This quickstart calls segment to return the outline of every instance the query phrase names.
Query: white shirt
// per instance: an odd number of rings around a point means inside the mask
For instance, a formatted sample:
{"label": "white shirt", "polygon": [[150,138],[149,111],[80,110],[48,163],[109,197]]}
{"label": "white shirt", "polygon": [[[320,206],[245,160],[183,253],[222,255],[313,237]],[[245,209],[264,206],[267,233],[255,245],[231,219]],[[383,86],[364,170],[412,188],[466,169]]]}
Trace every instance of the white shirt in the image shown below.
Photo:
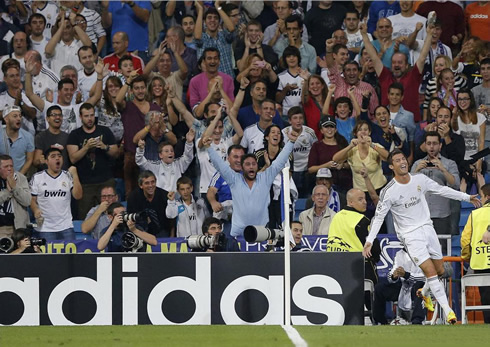
{"label": "white shirt", "polygon": [[62,40],[58,42],[55,48],[54,54],[51,58],[51,68],[56,74],[60,73],[62,67],[66,65],[72,65],[78,70],[82,69],[82,66],[79,61],[78,54],[78,50],[84,45],[81,41],[74,39],[69,45],[65,44]]}
{"label": "white shirt", "polygon": [[[198,144],[201,139],[199,138],[196,142],[196,149],[201,173],[200,178],[200,182],[199,192],[202,194],[207,192],[209,186],[216,169],[211,163],[207,150],[204,146],[202,148],[198,148]],[[227,161],[227,153],[228,147],[232,145],[233,141],[232,137],[226,138],[221,138],[219,143],[217,144],[212,140],[210,147],[216,150],[221,157],[223,161]]]}
{"label": "white shirt", "polygon": [[426,34],[425,26],[428,19],[415,13],[410,17],[405,17],[400,13],[395,15],[387,17],[391,21],[393,29],[392,38],[393,40],[401,36],[409,36],[415,29],[417,23],[420,22],[424,24],[424,27],[418,33],[416,39],[421,40],[425,40]]}
{"label": "white shirt", "polygon": [[393,179],[382,189],[380,196],[380,200],[377,206],[375,215],[371,223],[371,230],[366,240],[372,244],[382,225],[384,218],[389,211],[392,212],[395,228],[398,238],[402,241],[407,234],[416,231],[421,227],[425,225],[433,225],[430,216],[430,211],[425,196],[427,192],[460,201],[470,201],[470,195],[452,189],[446,186],[440,185],[423,174],[418,174],[414,175],[408,174],[411,180],[406,184],[402,184]]}
{"label": "white shirt", "polygon": [[42,59],[42,64],[48,67],[50,67],[51,62],[50,61],[46,56],[45,52],[45,48],[49,41],[49,39],[45,36],[44,35],[42,40],[38,42],[33,40],[31,35],[30,40],[31,38],[31,44],[32,50],[36,51],[41,55]]}
{"label": "white shirt", "polygon": [[472,155],[478,152],[480,131],[480,126],[486,122],[486,118],[482,113],[477,113],[477,124],[470,123],[466,124],[462,122],[460,117],[457,118],[458,124],[458,131],[453,131],[457,134],[462,135],[465,141],[465,160],[470,160]]}
{"label": "white shirt", "polygon": [[[347,36],[348,41],[347,45],[346,45],[348,49],[353,48],[359,47],[359,48],[363,46],[363,42],[362,37],[360,30],[352,34],[348,33],[347,29],[345,32]],[[372,36],[368,32],[368,37],[371,42],[373,40]]]}
{"label": "white shirt", "polygon": [[[46,92],[48,89],[53,92],[57,90],[59,79],[55,73],[49,69],[43,66],[37,76],[32,76],[32,82],[33,90],[34,94],[38,95],[41,99],[46,100]],[[43,112],[38,109],[36,114],[37,124],[37,131],[41,131],[46,129],[46,123]]]}
{"label": "white shirt", "polygon": [[278,87],[278,91],[282,91],[286,86],[288,84],[294,84],[298,85],[296,89],[292,89],[288,92],[283,100],[282,105],[282,111],[283,115],[287,115],[288,111],[291,107],[301,105],[301,96],[302,84],[304,79],[298,75],[294,76],[290,74],[289,70],[285,70],[278,75],[279,81]]}
{"label": "white shirt", "polygon": [[51,37],[51,28],[55,25],[59,10],[57,6],[53,3],[47,1],[45,6],[42,10],[38,8],[36,13],[42,14],[46,19],[46,26],[43,33],[44,37],[45,37],[49,40]]}
{"label": "white shirt", "polygon": [[63,119],[61,127],[61,131],[65,132],[69,134],[72,131],[82,126],[81,121],[79,116],[80,112],[80,108],[82,104],[64,106],[57,104],[51,103],[47,101],[44,101],[45,105],[42,111],[42,115],[41,119],[45,119],[45,126],[47,130],[48,124],[46,118],[46,113],[49,108],[54,105],[58,105],[62,109]]}
{"label": "white shirt", "polygon": [[258,150],[264,147],[263,141],[264,137],[264,130],[259,129],[258,123],[251,125],[244,130],[244,133],[240,143],[241,146],[248,149],[247,153],[254,153]]}
{"label": "white shirt", "polygon": [[32,195],[37,197],[37,202],[42,214],[44,221],[41,227],[35,230],[45,232],[58,232],[73,227],[70,203],[71,199],[71,190],[73,187],[73,178],[71,174],[63,169],[57,177],[50,176],[45,170],[34,174],[31,180],[30,185]]}
{"label": "white shirt", "polygon": [[[11,96],[8,92],[9,91],[3,91],[5,92],[0,93],[0,111],[4,112],[3,111],[7,106],[11,106],[15,104],[15,98]],[[22,128],[30,133],[34,136],[35,135],[35,131],[33,122],[26,117],[22,117]],[[30,101],[27,97],[24,91],[22,91],[22,99],[23,103],[30,107],[34,107]]]}
{"label": "white shirt", "polygon": [[[306,171],[307,169],[308,159],[312,144],[318,140],[314,131],[314,130],[304,125],[301,133],[298,137],[294,145],[293,152],[293,161],[294,165],[293,172],[299,172]],[[289,138],[287,134],[292,131],[292,127],[288,126],[282,130],[284,136],[284,140],[285,144],[289,142]]]}

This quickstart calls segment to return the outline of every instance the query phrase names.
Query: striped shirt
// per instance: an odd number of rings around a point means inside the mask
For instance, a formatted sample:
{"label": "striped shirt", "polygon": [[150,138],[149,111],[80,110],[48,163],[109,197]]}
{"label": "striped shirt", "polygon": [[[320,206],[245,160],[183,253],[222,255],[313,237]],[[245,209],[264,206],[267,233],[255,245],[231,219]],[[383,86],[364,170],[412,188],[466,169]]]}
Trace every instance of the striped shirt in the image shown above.
{"label": "striped shirt", "polygon": [[106,33],[101,23],[101,18],[100,14],[93,10],[84,7],[80,14],[85,17],[87,26],[86,33],[94,44],[97,44],[97,40],[101,37],[106,36]]}
{"label": "striped shirt", "polygon": [[[428,109],[429,105],[429,101],[432,96],[437,92],[437,88],[436,77],[435,77],[431,79],[430,79],[426,87],[424,103],[423,104],[424,109]],[[455,75],[454,84],[454,90],[457,92],[466,86],[466,79],[465,79],[460,75]]]}

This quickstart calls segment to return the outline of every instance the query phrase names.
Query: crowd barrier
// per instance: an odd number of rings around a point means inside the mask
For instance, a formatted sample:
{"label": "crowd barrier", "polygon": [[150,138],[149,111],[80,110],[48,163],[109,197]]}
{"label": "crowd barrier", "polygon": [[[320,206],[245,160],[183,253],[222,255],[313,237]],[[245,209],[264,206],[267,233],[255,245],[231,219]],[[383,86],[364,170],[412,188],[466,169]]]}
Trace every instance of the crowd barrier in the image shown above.
{"label": "crowd barrier", "polygon": [[[41,325],[133,325],[138,324],[171,325],[183,324],[194,325],[223,324],[231,325],[248,324],[269,324],[278,325],[284,323],[284,253],[241,253],[147,253],[12,255],[0,256],[0,325],[36,326]],[[361,253],[300,252],[291,254],[291,323],[297,325],[363,325],[363,282],[364,262]]]}

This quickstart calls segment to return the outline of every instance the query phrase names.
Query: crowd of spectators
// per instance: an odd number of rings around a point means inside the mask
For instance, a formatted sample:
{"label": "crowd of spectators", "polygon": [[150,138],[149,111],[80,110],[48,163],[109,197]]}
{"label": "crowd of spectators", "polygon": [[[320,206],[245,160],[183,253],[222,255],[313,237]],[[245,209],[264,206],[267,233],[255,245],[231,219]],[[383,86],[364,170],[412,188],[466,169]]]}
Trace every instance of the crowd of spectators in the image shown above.
{"label": "crowd of spectators", "polygon": [[[405,153],[413,173],[423,173],[443,185],[474,194],[483,184],[490,156],[479,155],[490,143],[490,3],[486,1],[260,1],[0,1],[0,65],[0,116],[4,123],[0,133],[0,234],[9,235],[32,220],[38,222],[34,232],[49,239],[73,239],[73,220],[84,220],[81,231],[99,240],[98,249],[105,249],[123,219],[124,207],[117,202],[127,200],[127,213],[147,211],[147,220],[126,225],[148,243],[153,244],[156,237],[176,237],[203,234],[202,224],[210,215],[221,222],[219,229],[231,237],[241,236],[246,225],[280,226],[281,168],[290,167],[291,201],[311,198],[308,208],[299,217],[304,235],[327,235],[333,216],[348,205],[347,192],[353,188],[366,195],[365,217],[372,218],[380,191],[393,176],[386,159],[396,147]],[[458,234],[459,205],[438,197],[428,198],[430,213],[437,232]],[[387,217],[386,230],[393,230]]]}

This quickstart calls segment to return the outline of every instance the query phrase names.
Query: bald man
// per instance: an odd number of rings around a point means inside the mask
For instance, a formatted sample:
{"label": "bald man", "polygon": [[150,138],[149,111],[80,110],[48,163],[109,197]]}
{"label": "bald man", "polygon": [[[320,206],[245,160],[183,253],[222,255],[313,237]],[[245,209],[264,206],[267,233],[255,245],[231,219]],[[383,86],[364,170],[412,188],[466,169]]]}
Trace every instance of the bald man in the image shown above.
{"label": "bald man", "polygon": [[110,54],[103,58],[104,64],[109,64],[109,70],[113,71],[118,72],[119,68],[118,65],[119,59],[126,55],[130,55],[132,59],[133,63],[134,70],[137,70],[141,75],[144,67],[144,61],[139,57],[128,52],[129,43],[129,39],[128,35],[124,32],[116,32],[112,38],[112,45],[114,53]]}
{"label": "bald man", "polygon": [[[366,210],[367,203],[365,193],[359,189],[353,188],[348,191],[346,196],[347,202],[347,207],[338,212],[333,218],[330,227],[327,244],[327,252],[361,252],[366,238],[369,232],[368,228],[370,224],[370,220],[363,214]],[[372,256],[365,260],[365,279],[371,279],[375,285],[377,282],[376,264],[379,260],[381,252],[379,242],[373,246]]]}

